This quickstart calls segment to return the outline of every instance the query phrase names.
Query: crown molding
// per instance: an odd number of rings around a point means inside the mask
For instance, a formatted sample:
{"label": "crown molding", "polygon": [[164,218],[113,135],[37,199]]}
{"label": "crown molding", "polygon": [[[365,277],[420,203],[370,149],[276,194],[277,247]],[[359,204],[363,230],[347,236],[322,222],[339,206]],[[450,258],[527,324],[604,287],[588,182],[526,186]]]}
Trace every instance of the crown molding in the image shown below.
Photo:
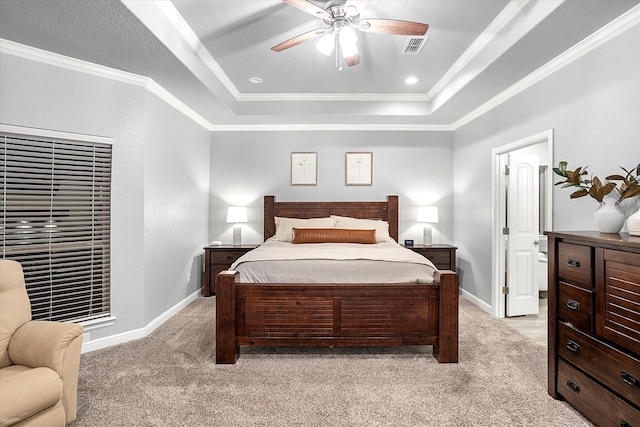
{"label": "crown molding", "polygon": [[458,59],[424,96],[428,102],[447,86],[456,76],[462,72],[470,61],[486,48],[489,43],[517,16],[529,0],[511,0],[507,5],[463,53]]}
{"label": "crown molding", "polygon": [[65,56],[0,38],[0,52],[63,68],[113,80],[129,84],[140,86],[146,86],[149,79],[135,74],[99,65],[86,61]]}
{"label": "crown molding", "polygon": [[240,132],[263,131],[416,131],[445,132],[454,131],[452,125],[430,124],[415,125],[411,124],[381,124],[377,125],[373,124],[261,124],[249,125],[246,124],[242,125],[215,125],[213,131],[220,132]]}
{"label": "crown molding", "polygon": [[[205,119],[160,85],[150,78],[76,59],[0,38],[0,52],[112,80],[144,87],[159,98],[207,130],[212,132],[261,131],[365,131],[369,130],[380,131],[455,131],[510,99],[586,54],[634,26],[640,23],[640,5],[638,5],[538,69],[451,124],[274,124],[244,124],[236,125],[214,124]],[[303,100],[313,100],[313,96],[327,97],[329,99],[336,94],[282,94],[281,100],[288,101]],[[245,94],[246,100],[261,101],[267,100],[260,94]],[[354,100],[360,98],[368,101],[379,94],[354,94]],[[418,94],[413,101],[424,101],[424,94]],[[398,100],[394,94],[388,94],[389,100]]]}
{"label": "crown molding", "polygon": [[640,22],[640,6],[639,4],[578,43],[517,82],[453,123],[452,127],[455,131],[488,112],[561,69],[636,25]]}
{"label": "crown molding", "polygon": [[0,38],[0,52],[62,68],[112,80],[123,83],[144,87],[159,98],[201,126],[210,131],[213,129],[213,125],[156,82],[150,78],[69,57]]}

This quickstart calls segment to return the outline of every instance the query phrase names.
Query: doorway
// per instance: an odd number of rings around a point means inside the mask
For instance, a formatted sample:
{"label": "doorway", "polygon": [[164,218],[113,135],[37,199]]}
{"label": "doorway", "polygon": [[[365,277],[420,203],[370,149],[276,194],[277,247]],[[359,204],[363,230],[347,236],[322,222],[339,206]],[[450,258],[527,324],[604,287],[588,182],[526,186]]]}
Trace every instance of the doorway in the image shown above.
{"label": "doorway", "polygon": [[[510,315],[537,314],[539,307],[539,279],[545,279],[546,264],[542,265],[539,256],[545,248],[546,237],[542,235],[543,231],[552,229],[552,191],[553,185],[551,173],[553,161],[553,131],[549,130],[492,150],[493,189],[492,193],[493,213],[492,238],[492,310],[495,317],[503,318]],[[529,224],[521,228],[520,224]]]}

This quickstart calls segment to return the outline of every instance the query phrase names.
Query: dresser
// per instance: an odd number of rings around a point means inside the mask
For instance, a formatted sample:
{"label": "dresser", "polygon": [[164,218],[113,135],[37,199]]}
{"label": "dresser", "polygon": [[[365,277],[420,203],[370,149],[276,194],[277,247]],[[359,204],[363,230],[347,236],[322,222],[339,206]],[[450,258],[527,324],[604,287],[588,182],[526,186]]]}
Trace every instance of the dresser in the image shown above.
{"label": "dresser", "polygon": [[431,261],[439,270],[448,270],[455,271],[456,267],[456,248],[457,247],[445,244],[436,244],[432,245],[422,245],[406,246],[407,249],[410,249],[420,254]]}
{"label": "dresser", "polygon": [[204,261],[204,268],[202,280],[203,286],[203,296],[210,296],[215,295],[216,276],[220,272],[229,268],[233,262],[250,250],[255,249],[258,245],[252,245],[247,244],[238,246],[226,245],[211,245],[204,247],[205,252]]}
{"label": "dresser", "polygon": [[640,426],[640,238],[625,234],[605,234],[587,231],[583,232],[546,232],[549,240],[548,347],[548,392],[553,398],[565,400],[597,426]]}

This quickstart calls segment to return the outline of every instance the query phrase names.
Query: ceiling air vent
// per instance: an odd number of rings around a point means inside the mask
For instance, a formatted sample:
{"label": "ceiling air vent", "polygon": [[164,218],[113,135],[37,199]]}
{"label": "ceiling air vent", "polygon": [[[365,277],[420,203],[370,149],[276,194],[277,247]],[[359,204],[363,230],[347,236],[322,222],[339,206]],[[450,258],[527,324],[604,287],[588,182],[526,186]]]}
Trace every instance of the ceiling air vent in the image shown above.
{"label": "ceiling air vent", "polygon": [[402,50],[402,54],[420,54],[429,37],[430,36],[425,36],[421,37],[408,37],[404,45]]}

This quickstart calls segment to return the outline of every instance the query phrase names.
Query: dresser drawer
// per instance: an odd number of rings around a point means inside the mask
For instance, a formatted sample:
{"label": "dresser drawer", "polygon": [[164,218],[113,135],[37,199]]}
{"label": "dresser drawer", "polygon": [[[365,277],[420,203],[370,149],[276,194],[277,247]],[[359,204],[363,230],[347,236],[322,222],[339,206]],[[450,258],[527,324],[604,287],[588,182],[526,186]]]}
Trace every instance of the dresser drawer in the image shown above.
{"label": "dresser drawer", "polygon": [[559,393],[573,406],[587,418],[599,426],[640,426],[640,412],[576,369],[561,359],[558,365],[557,388]]}
{"label": "dresser drawer", "polygon": [[604,253],[605,267],[605,275],[604,288],[601,293],[602,303],[597,315],[596,321],[598,334],[618,345],[628,349],[640,356],[640,254],[606,249]]}
{"label": "dresser drawer", "polygon": [[562,242],[558,243],[558,271],[560,278],[571,282],[576,285],[584,287],[588,289],[593,286],[592,251],[591,247]]}
{"label": "dresser drawer", "polygon": [[559,318],[572,324],[577,328],[589,332],[593,332],[593,292],[577,286],[561,281],[558,288],[558,306]]}
{"label": "dresser drawer", "polygon": [[640,360],[633,357],[595,339],[590,336],[570,327],[562,322],[558,322],[558,355],[567,360],[593,377],[632,403],[640,407]]}

